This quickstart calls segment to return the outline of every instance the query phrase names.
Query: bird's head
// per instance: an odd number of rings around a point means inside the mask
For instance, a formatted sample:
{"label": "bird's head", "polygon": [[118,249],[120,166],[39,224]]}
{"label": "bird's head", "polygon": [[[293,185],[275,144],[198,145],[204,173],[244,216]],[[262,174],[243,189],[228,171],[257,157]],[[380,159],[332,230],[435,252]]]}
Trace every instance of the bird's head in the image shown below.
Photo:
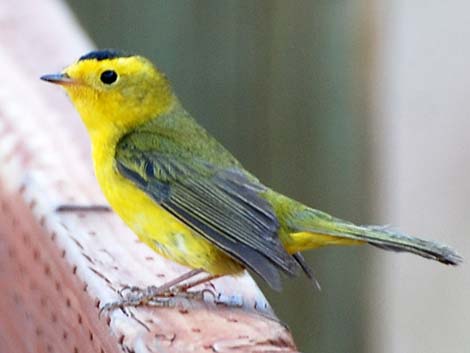
{"label": "bird's head", "polygon": [[167,79],[150,61],[140,56],[130,55],[114,50],[100,50],[91,52],[79,58],[78,61],[65,68],[61,73],[41,76],[42,80],[61,85],[65,89],[79,113],[90,134],[113,130],[126,131],[159,115],[170,109],[175,99]]}

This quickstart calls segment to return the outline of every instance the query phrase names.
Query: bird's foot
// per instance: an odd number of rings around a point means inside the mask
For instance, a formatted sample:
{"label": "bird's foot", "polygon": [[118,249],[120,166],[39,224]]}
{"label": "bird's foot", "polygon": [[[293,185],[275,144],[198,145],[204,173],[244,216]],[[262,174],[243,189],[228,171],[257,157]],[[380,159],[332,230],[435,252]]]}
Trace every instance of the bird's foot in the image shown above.
{"label": "bird's foot", "polygon": [[[198,300],[203,301],[206,295],[210,295],[214,298],[214,302],[217,302],[219,295],[211,289],[206,288],[196,291],[188,291],[188,285],[180,285],[169,288],[165,288],[153,286],[143,288],[132,286],[123,287],[119,292],[119,294],[125,297],[121,300],[106,304],[100,309],[100,315],[105,311],[110,311],[118,308],[135,307],[145,305],[156,307],[174,307],[179,299]],[[124,296],[124,292],[128,291],[127,295]]]}
{"label": "bird's foot", "polygon": [[[243,306],[243,297],[235,295],[229,296],[216,292],[215,287],[209,282],[221,276],[219,275],[210,275],[188,283],[183,283],[187,280],[199,274],[204,271],[198,269],[194,269],[158,287],[154,286],[143,288],[132,286],[124,286],[118,293],[123,299],[118,301],[106,304],[100,309],[100,315],[105,311],[110,311],[118,308],[131,307],[146,305],[160,307],[172,307],[182,298],[184,299],[204,301],[206,295],[210,295],[213,299],[214,304],[220,304],[232,307],[239,307]],[[207,286],[200,290],[189,290],[196,287],[204,284]],[[127,295],[123,294],[127,291],[129,292]]]}
{"label": "bird's foot", "polygon": [[126,286],[122,288],[118,293],[123,297],[123,292],[130,291],[130,293],[122,300],[106,304],[100,309],[100,316],[105,311],[109,311],[118,308],[122,308],[132,306],[134,307],[146,304],[157,306],[170,306],[175,301],[176,297],[191,298],[204,298],[204,294],[209,292],[207,289],[197,292],[188,292],[188,289],[211,280],[218,276],[209,276],[188,284],[183,283],[204,271],[200,269],[193,269],[166,283],[158,287],[152,286],[145,288]]}

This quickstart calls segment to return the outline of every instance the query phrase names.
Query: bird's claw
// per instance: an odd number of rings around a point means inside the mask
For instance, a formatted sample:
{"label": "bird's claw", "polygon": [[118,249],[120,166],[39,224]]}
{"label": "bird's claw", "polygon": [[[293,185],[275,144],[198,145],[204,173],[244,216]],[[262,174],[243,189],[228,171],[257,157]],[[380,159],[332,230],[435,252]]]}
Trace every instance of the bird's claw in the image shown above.
{"label": "bird's claw", "polygon": [[143,292],[156,291],[157,289],[158,288],[154,286],[150,286],[146,288],[142,288],[137,286],[133,286],[125,285],[120,289],[118,290],[118,294],[122,297],[124,297],[124,293],[129,290],[130,294],[128,295],[132,295],[134,293],[140,293],[142,294]]}
{"label": "bird's claw", "polygon": [[[174,306],[176,298],[182,298],[192,300],[204,300],[205,294],[211,295],[214,299],[214,303],[219,304],[218,298],[219,296],[214,290],[206,288],[198,291],[187,291],[184,286],[176,286],[160,292],[158,287],[152,286],[145,288],[141,288],[134,286],[125,286],[119,290],[118,293],[123,299],[103,305],[98,312],[100,317],[104,312],[108,312],[119,308],[130,307],[134,307],[142,305],[147,305],[157,307],[169,307]],[[124,297],[125,292],[129,291],[129,293]]]}
{"label": "bird's claw", "polygon": [[100,308],[98,315],[100,319],[104,312],[108,312],[113,310],[115,309],[122,308],[126,305],[125,301],[117,301],[115,302],[107,303]]}
{"label": "bird's claw", "polygon": [[100,308],[99,313],[100,317],[105,311],[109,312],[115,309],[127,307],[131,306],[135,307],[152,301],[155,297],[160,296],[156,293],[157,287],[153,286],[144,289],[134,286],[123,286],[117,293],[122,297],[124,297],[124,293],[127,291],[131,292],[121,300],[105,304]]}

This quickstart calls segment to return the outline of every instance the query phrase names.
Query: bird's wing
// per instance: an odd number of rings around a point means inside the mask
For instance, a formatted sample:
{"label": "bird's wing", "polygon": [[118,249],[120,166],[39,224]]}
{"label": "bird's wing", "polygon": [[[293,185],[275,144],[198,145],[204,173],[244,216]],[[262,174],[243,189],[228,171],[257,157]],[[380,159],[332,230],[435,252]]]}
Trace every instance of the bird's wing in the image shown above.
{"label": "bird's wing", "polygon": [[279,224],[270,204],[259,194],[267,189],[255,180],[251,180],[243,171],[236,167],[222,168],[193,156],[190,161],[180,157],[178,153],[169,154],[147,149],[143,151],[129,139],[118,144],[116,152],[117,169],[125,177],[130,180],[174,216],[265,279],[273,288],[280,289],[279,268],[291,275],[297,271],[298,265],[293,257],[288,254],[280,242],[278,235]]}

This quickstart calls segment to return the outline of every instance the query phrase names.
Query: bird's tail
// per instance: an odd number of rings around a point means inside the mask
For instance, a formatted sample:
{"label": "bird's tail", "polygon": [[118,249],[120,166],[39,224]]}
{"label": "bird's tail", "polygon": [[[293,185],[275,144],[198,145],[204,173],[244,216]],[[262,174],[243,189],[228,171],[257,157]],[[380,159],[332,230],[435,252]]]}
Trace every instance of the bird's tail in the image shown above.
{"label": "bird's tail", "polygon": [[334,244],[343,245],[352,245],[366,243],[383,249],[401,252],[409,252],[426,258],[435,260],[445,264],[456,265],[462,261],[462,257],[449,247],[435,242],[421,239],[403,234],[388,227],[378,226],[359,226],[333,217],[321,212],[309,208],[304,209],[290,220],[290,232],[288,238],[285,242],[286,247],[291,254],[321,246]]}

